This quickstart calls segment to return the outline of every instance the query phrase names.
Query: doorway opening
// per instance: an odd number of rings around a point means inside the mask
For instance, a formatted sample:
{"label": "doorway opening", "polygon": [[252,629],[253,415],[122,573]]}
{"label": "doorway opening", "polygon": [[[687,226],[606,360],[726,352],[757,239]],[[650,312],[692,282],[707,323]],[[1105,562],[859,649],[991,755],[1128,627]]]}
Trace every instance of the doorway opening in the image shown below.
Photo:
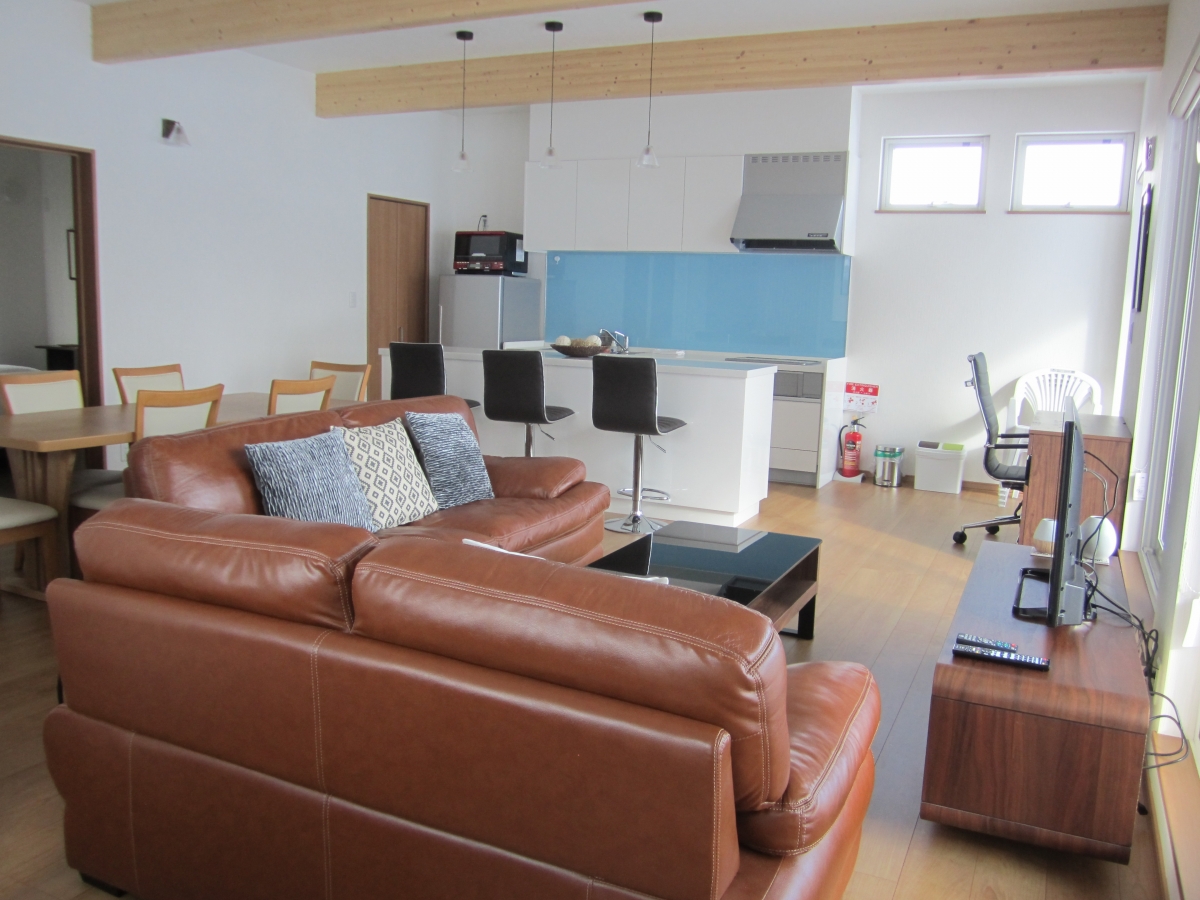
{"label": "doorway opening", "polygon": [[392,341],[422,342],[428,340],[429,260],[429,205],[420,202],[368,195],[367,257],[367,357],[372,366],[367,399],[381,399],[391,386],[382,384],[380,350],[386,351]]}
{"label": "doorway opening", "polygon": [[0,323],[0,365],[36,369],[78,369],[81,379],[85,404],[102,404],[102,387],[96,254],[94,153],[86,150],[0,138]]}

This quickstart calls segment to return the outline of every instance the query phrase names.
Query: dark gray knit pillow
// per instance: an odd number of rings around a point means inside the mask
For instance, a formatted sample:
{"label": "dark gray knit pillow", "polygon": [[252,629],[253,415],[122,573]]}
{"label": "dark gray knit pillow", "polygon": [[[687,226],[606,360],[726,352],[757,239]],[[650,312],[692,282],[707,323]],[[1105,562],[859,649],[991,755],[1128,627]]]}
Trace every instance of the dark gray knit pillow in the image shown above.
{"label": "dark gray knit pillow", "polygon": [[245,448],[267,514],[303,521],[345,524],[373,531],[372,510],[351,464],[347,450],[339,433],[327,432],[312,437],[288,441],[248,444]]}
{"label": "dark gray knit pillow", "polygon": [[440,510],[484,499],[494,499],[494,494],[477,440],[463,417],[457,414],[405,413],[405,419]]}

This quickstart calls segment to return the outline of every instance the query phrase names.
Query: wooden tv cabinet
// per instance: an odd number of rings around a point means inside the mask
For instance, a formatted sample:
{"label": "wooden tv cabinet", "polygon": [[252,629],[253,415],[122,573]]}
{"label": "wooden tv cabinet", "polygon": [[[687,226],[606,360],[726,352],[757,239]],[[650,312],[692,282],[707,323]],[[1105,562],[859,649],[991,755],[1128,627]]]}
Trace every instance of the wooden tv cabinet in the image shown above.
{"label": "wooden tv cabinet", "polygon": [[[1035,565],[1029,547],[986,541],[980,550],[934,672],[921,809],[923,819],[1056,849],[1127,863],[1130,856],[1149,720],[1150,707],[1135,631],[1113,616],[1102,612],[1097,621],[1076,627],[1049,628],[1042,624],[1014,618],[1011,613],[1021,567]],[[959,632],[1013,642],[1021,653],[1050,658],[1049,672],[952,657],[951,649]],[[1127,606],[1119,557],[1108,566],[1097,566],[1102,591]]]}

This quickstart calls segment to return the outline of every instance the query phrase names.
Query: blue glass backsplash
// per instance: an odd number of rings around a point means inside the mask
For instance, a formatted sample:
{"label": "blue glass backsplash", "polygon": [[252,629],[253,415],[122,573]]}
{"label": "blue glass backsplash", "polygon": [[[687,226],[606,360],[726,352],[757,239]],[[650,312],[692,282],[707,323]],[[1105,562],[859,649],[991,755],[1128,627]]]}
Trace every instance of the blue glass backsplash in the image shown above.
{"label": "blue glass backsplash", "polygon": [[547,260],[546,338],[551,341],[560,334],[576,337],[595,333],[601,328],[624,331],[638,347],[837,358],[845,355],[849,283],[851,257],[837,254],[782,254],[550,251]]}

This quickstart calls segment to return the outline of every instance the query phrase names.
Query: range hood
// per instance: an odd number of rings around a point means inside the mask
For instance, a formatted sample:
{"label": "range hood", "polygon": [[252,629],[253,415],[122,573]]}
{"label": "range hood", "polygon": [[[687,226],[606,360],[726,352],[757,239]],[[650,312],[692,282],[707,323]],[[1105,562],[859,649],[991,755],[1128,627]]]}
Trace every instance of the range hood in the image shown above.
{"label": "range hood", "polygon": [[743,170],[743,191],[730,241],[741,251],[774,252],[840,252],[844,219],[847,151],[745,155]]}

